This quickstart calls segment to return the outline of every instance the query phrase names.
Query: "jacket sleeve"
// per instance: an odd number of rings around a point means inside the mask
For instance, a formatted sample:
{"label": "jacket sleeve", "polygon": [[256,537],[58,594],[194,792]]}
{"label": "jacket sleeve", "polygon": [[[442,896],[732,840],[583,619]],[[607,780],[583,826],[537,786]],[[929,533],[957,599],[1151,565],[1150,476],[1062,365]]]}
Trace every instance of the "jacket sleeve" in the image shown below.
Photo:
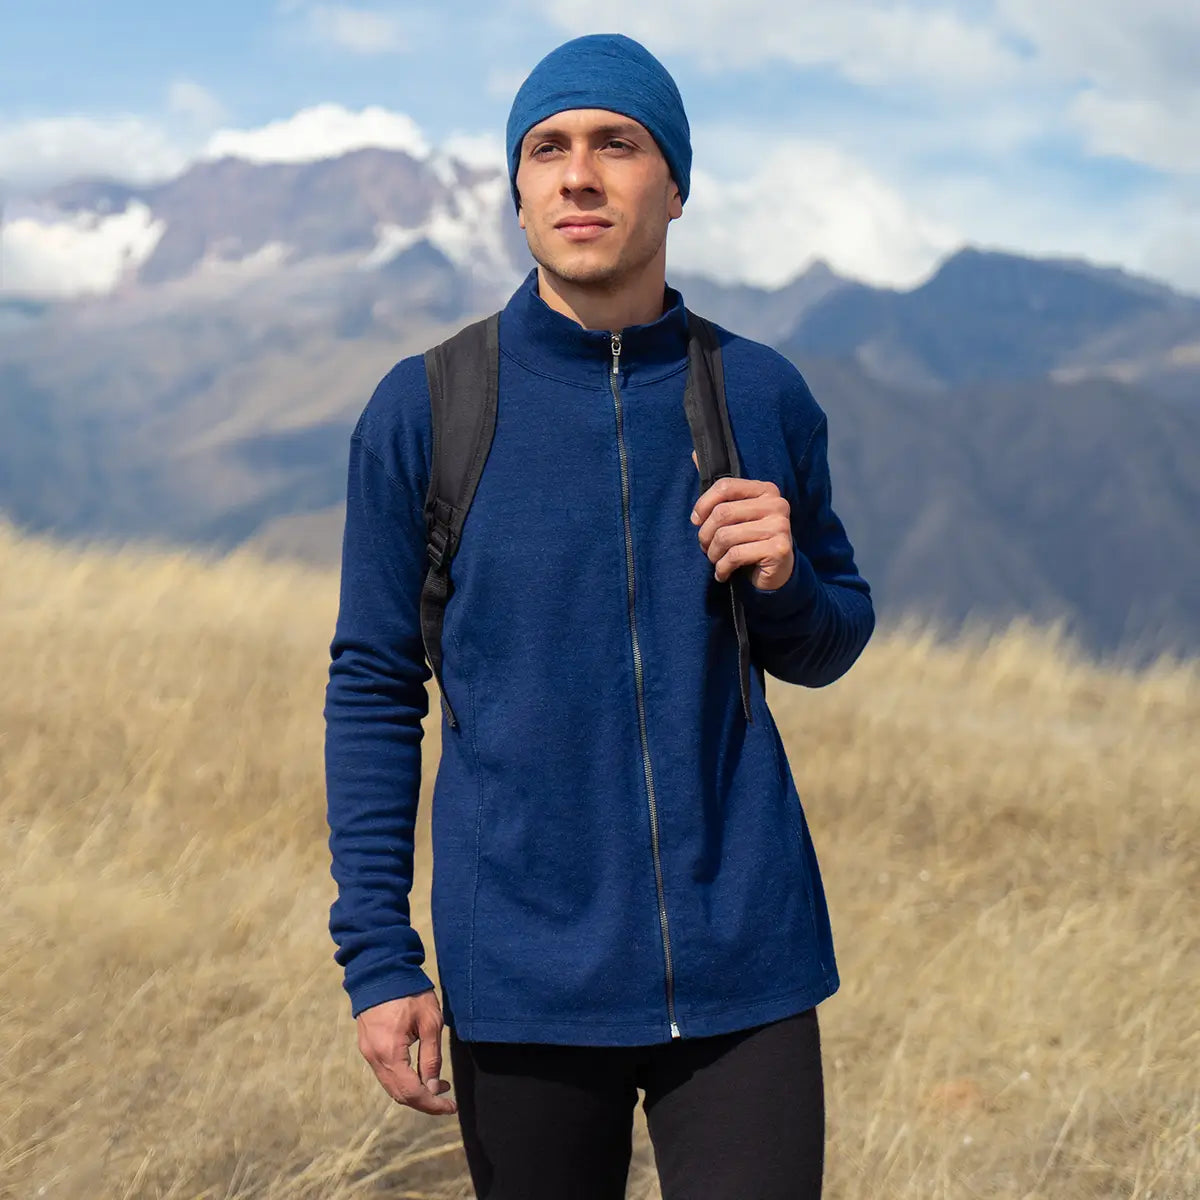
{"label": "jacket sleeve", "polygon": [[821,411],[796,468],[797,495],[789,501],[795,563],[790,577],[775,591],[755,588],[746,569],[736,572],[751,641],[751,657],[770,674],[788,683],[821,688],[841,677],[859,656],[874,630],[875,615],[868,584],[858,572],[851,543],[831,504],[831,485],[827,455],[827,419]]}
{"label": "jacket sleeve", "polygon": [[339,604],[324,708],[327,809],[331,871],[339,893],[330,908],[329,926],[354,1016],[368,1007],[433,987],[422,967],[425,957],[421,939],[410,923],[409,894],[413,878],[414,834],[421,779],[422,718],[430,711],[426,683],[432,674],[425,662],[419,622],[419,601],[425,558],[424,497],[407,466],[392,471],[362,434],[370,405],[351,435]]}

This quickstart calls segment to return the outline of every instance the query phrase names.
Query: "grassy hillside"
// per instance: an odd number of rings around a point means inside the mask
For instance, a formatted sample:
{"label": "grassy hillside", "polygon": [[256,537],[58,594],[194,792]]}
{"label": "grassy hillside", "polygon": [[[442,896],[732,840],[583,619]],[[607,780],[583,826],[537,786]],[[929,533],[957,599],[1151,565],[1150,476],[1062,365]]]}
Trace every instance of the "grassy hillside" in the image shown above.
{"label": "grassy hillside", "polygon": [[[336,601],[336,576],[236,555],[215,563],[177,554],[80,552],[17,538],[0,527],[0,1037],[0,1194],[6,1197],[244,1199],[468,1196],[455,1121],[413,1115],[388,1099],[360,1057],[325,924],[331,898],[321,773],[321,703]],[[1183,1200],[1200,1195],[1196,898],[1200,893],[1200,665],[1163,662],[1136,674],[1085,662],[1051,633],[1018,626],[991,640],[979,635],[944,644],[918,628],[880,633],[845,680],[819,692],[769,684],[826,877],[844,985],[822,1010],[829,1106],[828,1195],[836,1200],[972,1198]],[[657,1195],[641,1120],[630,1197]],[[439,746],[435,704],[425,740],[427,803]],[[418,923],[428,933],[426,874],[413,900]]]}

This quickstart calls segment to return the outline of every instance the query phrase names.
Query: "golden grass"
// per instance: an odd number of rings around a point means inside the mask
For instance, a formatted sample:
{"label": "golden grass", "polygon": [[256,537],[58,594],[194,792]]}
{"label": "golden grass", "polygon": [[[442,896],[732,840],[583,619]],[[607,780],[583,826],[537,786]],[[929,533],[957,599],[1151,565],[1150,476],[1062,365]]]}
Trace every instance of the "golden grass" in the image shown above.
{"label": "golden grass", "polygon": [[[360,1058],[325,923],[331,898],[321,767],[323,689],[336,602],[336,575],[237,555],[213,562],[180,553],[67,549],[0,532],[0,917],[0,1195],[25,1199],[468,1197],[455,1120],[422,1118],[391,1103]],[[1088,662],[1054,632],[1017,625],[992,638],[979,631],[945,643],[916,625],[879,634],[844,681],[813,693],[770,680],[768,692],[788,748],[825,874],[844,984],[822,1012],[829,1108],[828,1197],[1188,1200],[1200,1195],[1197,899],[1200,895],[1200,665],[1165,661],[1138,672]],[[641,1114],[630,1197],[657,1196]],[[438,748],[437,705],[426,725],[426,805]],[[426,873],[414,893],[414,911],[428,938]]]}

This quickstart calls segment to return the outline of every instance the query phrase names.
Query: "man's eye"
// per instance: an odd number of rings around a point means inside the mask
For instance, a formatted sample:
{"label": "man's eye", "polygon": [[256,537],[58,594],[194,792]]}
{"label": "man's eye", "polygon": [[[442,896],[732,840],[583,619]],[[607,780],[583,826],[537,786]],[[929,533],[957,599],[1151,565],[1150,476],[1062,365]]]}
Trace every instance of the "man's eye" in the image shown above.
{"label": "man's eye", "polygon": [[555,145],[551,143],[543,143],[534,148],[532,152],[532,157],[543,157],[547,156],[545,152],[552,151],[556,149]]}
{"label": "man's eye", "polygon": [[614,148],[622,150],[627,150],[632,149],[632,145],[623,139],[613,138],[608,141],[607,145]]}

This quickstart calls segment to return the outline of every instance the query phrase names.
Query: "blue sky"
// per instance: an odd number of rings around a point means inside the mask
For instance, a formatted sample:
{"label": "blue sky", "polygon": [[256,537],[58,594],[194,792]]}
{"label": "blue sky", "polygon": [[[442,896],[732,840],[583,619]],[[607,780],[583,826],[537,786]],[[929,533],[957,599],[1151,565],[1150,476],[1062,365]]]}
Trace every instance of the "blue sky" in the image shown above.
{"label": "blue sky", "polygon": [[349,4],[294,0],[178,6],[135,0],[0,0],[0,185],[19,195],[84,172],[150,179],[178,172],[222,131],[250,131],[324,103],[357,113],[370,104],[409,116],[434,146],[451,139],[497,158],[508,102],[536,58],[570,35],[602,29],[630,32],[659,56],[678,79],[693,128],[697,177],[685,217],[672,231],[672,254],[718,275],[776,285],[817,256],[848,274],[905,287],[919,281],[945,253],[967,242],[1039,254],[1079,254],[1200,290],[1200,4],[1186,0],[962,0],[937,4],[926,0],[698,0],[669,8],[634,0],[609,0],[600,24],[583,0],[502,0],[418,5],[372,0]]}

